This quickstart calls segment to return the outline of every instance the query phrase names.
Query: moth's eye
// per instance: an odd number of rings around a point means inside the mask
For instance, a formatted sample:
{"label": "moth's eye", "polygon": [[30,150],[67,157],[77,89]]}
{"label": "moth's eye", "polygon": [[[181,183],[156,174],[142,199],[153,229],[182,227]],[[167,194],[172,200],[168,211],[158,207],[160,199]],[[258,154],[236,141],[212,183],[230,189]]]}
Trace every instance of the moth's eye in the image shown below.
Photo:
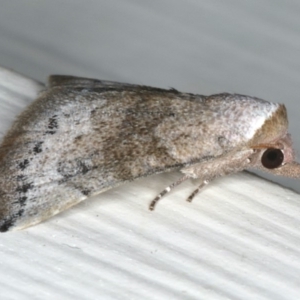
{"label": "moth's eye", "polygon": [[268,148],[263,154],[261,158],[261,162],[264,167],[268,169],[272,169],[277,168],[282,165],[284,158],[283,152],[279,149],[272,148]]}

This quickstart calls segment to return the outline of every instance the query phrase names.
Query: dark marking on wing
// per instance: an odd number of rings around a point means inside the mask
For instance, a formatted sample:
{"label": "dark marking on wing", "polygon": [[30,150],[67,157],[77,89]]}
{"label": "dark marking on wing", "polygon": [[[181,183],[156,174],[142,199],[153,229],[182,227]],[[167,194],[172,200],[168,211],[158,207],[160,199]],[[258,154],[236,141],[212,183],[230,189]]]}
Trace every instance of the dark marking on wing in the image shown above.
{"label": "dark marking on wing", "polygon": [[33,149],[34,153],[37,154],[42,152],[42,147],[41,147],[43,143],[44,142],[40,142],[36,143]]}
{"label": "dark marking on wing", "polygon": [[88,196],[91,192],[91,190],[87,189],[82,189],[81,192],[83,195]]}
{"label": "dark marking on wing", "polygon": [[4,221],[0,227],[0,232],[5,232],[9,230],[13,227],[17,218],[17,216],[15,215],[11,217],[4,220]]}
{"label": "dark marking on wing", "polygon": [[50,129],[46,131],[46,134],[55,134],[58,128],[58,124],[57,115],[55,115],[50,118],[49,117],[48,124],[48,129]]}
{"label": "dark marking on wing", "polygon": [[19,167],[23,172],[24,168],[25,170],[26,168],[29,164],[29,160],[27,159],[23,159],[25,160],[20,163],[19,162]]}
{"label": "dark marking on wing", "polygon": [[29,197],[24,196],[20,196],[18,199],[18,203],[22,206],[24,206],[28,198]]}
{"label": "dark marking on wing", "polygon": [[75,159],[77,160],[60,162],[58,165],[57,172],[62,175],[65,178],[61,180],[58,182],[62,183],[66,181],[66,180],[79,174],[85,174],[91,170],[97,168],[97,166],[95,166],[84,161],[80,159]]}
{"label": "dark marking on wing", "polygon": [[33,182],[29,182],[31,183],[25,183],[22,185],[18,187],[17,187],[16,191],[20,193],[28,193],[26,192],[34,187],[33,184]]}

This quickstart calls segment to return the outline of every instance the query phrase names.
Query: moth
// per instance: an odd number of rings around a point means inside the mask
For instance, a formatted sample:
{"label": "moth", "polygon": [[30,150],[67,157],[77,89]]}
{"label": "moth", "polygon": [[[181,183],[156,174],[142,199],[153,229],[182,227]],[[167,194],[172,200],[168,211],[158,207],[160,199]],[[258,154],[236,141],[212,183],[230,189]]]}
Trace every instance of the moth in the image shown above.
{"label": "moth", "polygon": [[173,188],[189,178],[199,178],[200,185],[190,196],[189,201],[207,184],[215,178],[250,168],[259,168],[274,174],[291,177],[300,177],[300,165],[296,162],[288,127],[286,106],[243,95],[223,93],[209,96],[182,93],[174,89],[167,90],[158,88],[76,77],[55,75],[50,76],[47,87],[32,104],[19,115],[4,138],[0,147],[0,232],[25,228],[38,223],[92,196],[129,181],[153,174],[179,169],[183,175],[178,181],[172,184],[159,194],[150,204],[150,209],[154,209],[156,202]]}

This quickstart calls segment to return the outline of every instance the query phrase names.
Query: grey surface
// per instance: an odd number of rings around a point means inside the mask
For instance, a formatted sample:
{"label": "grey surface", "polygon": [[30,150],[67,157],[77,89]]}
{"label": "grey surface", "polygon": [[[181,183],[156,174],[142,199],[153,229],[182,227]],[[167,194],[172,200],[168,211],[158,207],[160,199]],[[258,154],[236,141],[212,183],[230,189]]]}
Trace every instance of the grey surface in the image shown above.
{"label": "grey surface", "polygon": [[[245,1],[232,0],[228,1],[182,1],[117,1],[36,1],[32,0],[22,1],[1,1],[0,18],[0,64],[38,80],[45,82],[47,75],[56,73],[77,75],[164,87],[173,87],[180,90],[202,94],[211,94],[225,91],[246,94],[277,102],[285,103],[288,109],[291,132],[294,138],[296,150],[300,151],[298,95],[300,71],[300,1],[263,1],[259,0]],[[300,191],[298,180],[277,179],[282,183]]]}

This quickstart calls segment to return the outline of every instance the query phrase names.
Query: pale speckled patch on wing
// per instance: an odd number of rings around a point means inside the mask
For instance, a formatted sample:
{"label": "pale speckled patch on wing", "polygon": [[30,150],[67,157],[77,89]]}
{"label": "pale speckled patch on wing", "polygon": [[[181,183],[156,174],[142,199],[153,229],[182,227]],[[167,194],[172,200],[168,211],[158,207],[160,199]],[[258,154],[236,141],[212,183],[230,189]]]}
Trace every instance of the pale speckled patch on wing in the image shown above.
{"label": "pale speckled patch on wing", "polygon": [[[272,114],[278,109],[279,105],[274,103],[267,102],[262,100],[241,95],[219,94],[203,98],[200,103],[196,102],[189,103],[188,109],[184,101],[179,101],[177,110],[178,114],[178,118],[166,118],[156,129],[156,136],[161,140],[161,145],[167,144],[170,155],[177,160],[183,160],[187,157],[192,157],[196,158],[210,156],[218,156],[230,149],[243,146],[253,137],[255,133]],[[172,127],[177,129],[172,131]],[[169,132],[168,138],[166,132]]]}

